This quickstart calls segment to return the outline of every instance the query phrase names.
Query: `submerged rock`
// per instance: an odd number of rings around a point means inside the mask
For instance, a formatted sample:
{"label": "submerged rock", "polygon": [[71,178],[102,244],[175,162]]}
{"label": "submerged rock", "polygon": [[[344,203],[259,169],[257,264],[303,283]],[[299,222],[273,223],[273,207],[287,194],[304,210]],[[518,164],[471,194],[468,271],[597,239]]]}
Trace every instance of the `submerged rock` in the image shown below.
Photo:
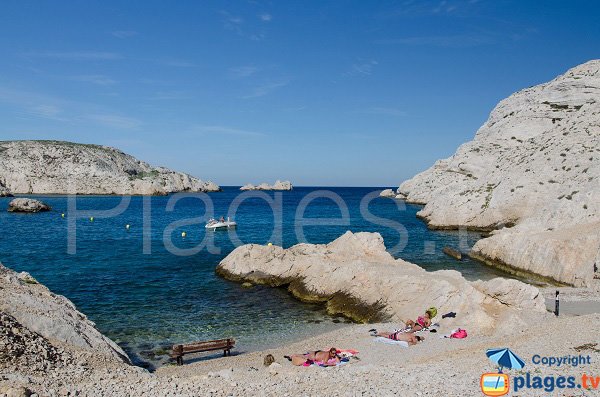
{"label": "submerged rock", "polygon": [[44,203],[38,200],[27,198],[17,198],[12,200],[9,204],[8,208],[8,212],[16,212],[35,213],[39,212],[50,211],[51,207]]}
{"label": "submerged rock", "polygon": [[459,251],[453,248],[447,246],[443,248],[443,253],[455,259],[460,261],[462,258],[462,253]]}
{"label": "submerged rock", "polygon": [[600,118],[600,60],[594,60],[578,66],[549,82],[522,90],[501,101],[491,113],[488,120],[477,132],[473,140],[460,146],[451,158],[437,161],[432,167],[400,185],[398,193],[409,202],[427,205],[417,214],[433,228],[448,229],[463,227],[494,232],[489,237],[479,240],[472,249],[472,255],[492,265],[532,273],[563,283],[579,286],[589,285],[594,276],[594,264],[600,248]]}
{"label": "submerged rock", "polygon": [[272,186],[266,183],[262,183],[259,185],[246,184],[239,189],[245,191],[248,190],[281,190],[288,191],[293,189],[291,182],[287,181],[283,181],[277,180]]}
{"label": "submerged rock", "polygon": [[[355,233],[348,232],[326,245],[298,244],[288,249],[251,244],[238,247],[217,266],[216,272],[229,280],[243,281],[274,286],[288,286],[289,291],[299,299],[312,302],[325,302],[329,314],[341,314],[359,322],[398,321],[414,319],[429,307],[436,306],[440,314],[452,311],[463,314],[457,321],[460,326],[475,328],[482,332],[492,332],[497,322],[506,316],[518,315],[522,308],[532,309],[527,315],[545,315],[544,299],[536,288],[511,279],[510,286],[495,290],[488,284],[473,284],[464,279],[459,272],[448,270],[428,272],[418,266],[399,259],[395,260],[386,250],[381,236],[377,233]],[[499,299],[509,287],[514,296],[509,305]],[[528,292],[519,294],[520,289]]]}
{"label": "submerged rock", "polygon": [[16,194],[106,194],[129,195],[164,195],[169,193],[182,191],[201,192],[219,191],[220,187],[210,181],[203,181],[192,176],[162,167],[153,167],[113,147],[57,141],[0,141],[0,178],[7,189]]}

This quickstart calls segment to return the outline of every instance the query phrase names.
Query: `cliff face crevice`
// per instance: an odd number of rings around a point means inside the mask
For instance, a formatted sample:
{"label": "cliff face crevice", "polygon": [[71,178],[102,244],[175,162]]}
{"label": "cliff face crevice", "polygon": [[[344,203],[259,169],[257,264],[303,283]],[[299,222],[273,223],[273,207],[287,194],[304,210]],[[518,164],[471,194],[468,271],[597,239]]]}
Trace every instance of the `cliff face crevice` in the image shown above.
{"label": "cliff face crevice", "polygon": [[426,206],[417,214],[433,228],[451,228],[464,227],[482,230],[494,230],[489,237],[481,240],[473,248],[473,254],[491,263],[500,263],[564,283],[580,286],[588,285],[594,277],[594,266],[600,246],[600,61],[593,60],[572,69],[552,81],[522,90],[501,101],[492,112],[488,120],[477,132],[473,140],[460,146],[452,157],[436,162],[432,167],[400,185],[397,197]]}
{"label": "cliff face crevice", "polygon": [[0,141],[0,196],[5,191],[15,194],[106,194],[129,195],[162,195],[174,192],[188,191],[207,192],[220,190],[219,186],[211,182],[206,182],[191,176],[162,167],[153,167],[117,149],[105,146],[55,141]]}

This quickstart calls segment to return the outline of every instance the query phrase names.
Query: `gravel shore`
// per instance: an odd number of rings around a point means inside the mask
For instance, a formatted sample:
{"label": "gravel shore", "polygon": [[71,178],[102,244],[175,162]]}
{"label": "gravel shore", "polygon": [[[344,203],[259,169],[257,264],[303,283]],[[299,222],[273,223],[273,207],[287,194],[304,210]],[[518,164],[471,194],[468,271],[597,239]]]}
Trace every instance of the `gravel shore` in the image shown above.
{"label": "gravel shore", "polygon": [[[550,315],[543,323],[533,324],[524,329],[516,329],[508,336],[481,336],[471,331],[466,339],[440,339],[439,334],[427,333],[425,342],[409,348],[379,343],[368,335],[368,330],[374,327],[381,330],[392,329],[399,324],[381,324],[355,325],[294,343],[287,347],[206,360],[188,359],[183,367],[166,366],[153,373],[110,360],[99,361],[92,355],[82,359],[84,353],[75,354],[74,365],[50,371],[44,376],[13,374],[0,376],[0,395],[10,388],[17,390],[23,386],[39,395],[120,396],[306,396],[317,395],[340,396],[475,396],[481,393],[479,383],[481,374],[496,370],[485,354],[487,348],[508,347],[526,361],[526,367],[518,373],[531,372],[532,376],[576,376],[578,380],[583,373],[600,376],[600,313],[573,318],[568,316],[556,318]],[[331,347],[360,350],[359,357],[342,366],[332,368],[310,367],[295,367],[282,357],[287,354]],[[590,355],[592,364],[580,367],[548,367],[531,364],[531,358],[537,354],[541,356]],[[553,395],[572,396],[596,395],[594,390],[585,392],[580,389],[555,390]],[[548,396],[545,390],[523,389],[521,394],[513,392],[513,396]],[[265,354],[273,354],[277,363],[268,368],[262,364]],[[517,375],[516,371],[509,371],[509,375]]]}

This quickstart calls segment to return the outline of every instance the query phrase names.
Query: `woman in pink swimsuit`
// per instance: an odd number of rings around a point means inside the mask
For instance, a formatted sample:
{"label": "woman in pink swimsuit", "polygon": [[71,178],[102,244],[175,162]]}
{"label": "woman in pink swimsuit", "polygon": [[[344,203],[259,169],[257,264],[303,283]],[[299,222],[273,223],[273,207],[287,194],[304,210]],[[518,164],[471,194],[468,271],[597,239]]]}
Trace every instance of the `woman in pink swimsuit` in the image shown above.
{"label": "woman in pink swimsuit", "polygon": [[419,316],[416,321],[411,320],[407,320],[406,326],[411,329],[404,331],[410,333],[414,332],[419,331],[430,326],[432,322],[431,321],[433,317],[437,314],[437,309],[435,309],[436,314],[432,312],[434,308],[430,308],[425,312],[424,316]]}

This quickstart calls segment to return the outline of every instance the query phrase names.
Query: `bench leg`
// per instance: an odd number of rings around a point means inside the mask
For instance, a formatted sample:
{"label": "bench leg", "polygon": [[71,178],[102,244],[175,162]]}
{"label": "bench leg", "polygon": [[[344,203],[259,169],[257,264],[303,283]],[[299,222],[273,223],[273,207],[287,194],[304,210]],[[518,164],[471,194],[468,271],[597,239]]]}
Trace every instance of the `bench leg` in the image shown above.
{"label": "bench leg", "polygon": [[177,365],[179,365],[179,366],[183,365],[183,358],[182,356],[178,356],[177,359]]}

